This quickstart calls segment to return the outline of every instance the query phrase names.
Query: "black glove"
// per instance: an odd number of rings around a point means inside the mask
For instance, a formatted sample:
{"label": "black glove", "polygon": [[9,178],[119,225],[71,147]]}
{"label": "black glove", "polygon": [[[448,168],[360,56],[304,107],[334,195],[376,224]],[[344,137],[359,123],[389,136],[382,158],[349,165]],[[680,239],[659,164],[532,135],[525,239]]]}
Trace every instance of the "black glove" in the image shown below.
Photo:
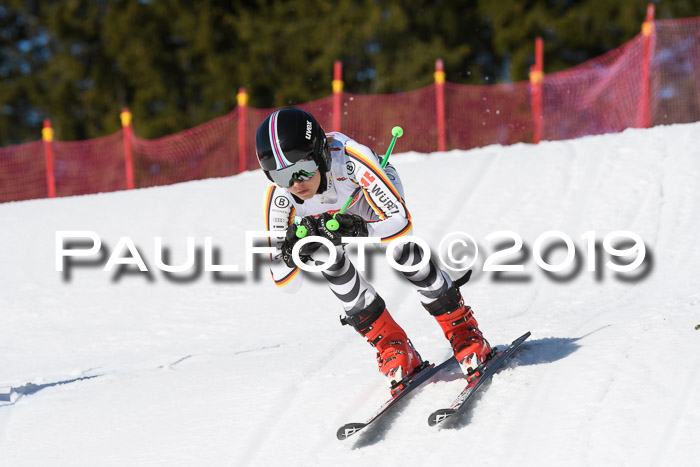
{"label": "black glove", "polygon": [[318,234],[330,240],[335,245],[341,244],[341,237],[364,237],[368,236],[368,230],[364,219],[358,215],[343,213],[339,213],[335,214],[335,218],[339,225],[338,229],[333,231],[328,228],[327,224],[334,216],[328,213],[323,213],[318,219],[317,224]]}
{"label": "black glove", "polygon": [[[316,236],[319,235],[317,229],[317,222],[315,218],[311,216],[305,216],[299,224],[291,224],[286,231],[285,239],[281,248],[282,258],[286,265],[293,269],[297,267],[292,256],[292,251],[296,243],[302,239],[297,236],[297,231],[301,225],[306,228],[307,232],[304,237]],[[320,247],[320,243],[316,242],[311,242],[306,244],[300,249],[299,254],[300,259],[305,262],[311,259],[311,254]]]}

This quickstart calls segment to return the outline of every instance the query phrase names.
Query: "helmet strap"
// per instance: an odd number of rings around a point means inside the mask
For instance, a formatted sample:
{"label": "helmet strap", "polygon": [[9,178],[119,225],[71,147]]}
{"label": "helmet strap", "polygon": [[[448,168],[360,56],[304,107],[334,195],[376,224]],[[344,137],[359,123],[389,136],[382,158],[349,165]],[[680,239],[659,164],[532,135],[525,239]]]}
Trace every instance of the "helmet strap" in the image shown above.
{"label": "helmet strap", "polygon": [[325,172],[321,171],[321,180],[319,184],[319,187],[316,194],[320,194],[326,191],[330,188],[330,178],[327,174],[327,172]]}

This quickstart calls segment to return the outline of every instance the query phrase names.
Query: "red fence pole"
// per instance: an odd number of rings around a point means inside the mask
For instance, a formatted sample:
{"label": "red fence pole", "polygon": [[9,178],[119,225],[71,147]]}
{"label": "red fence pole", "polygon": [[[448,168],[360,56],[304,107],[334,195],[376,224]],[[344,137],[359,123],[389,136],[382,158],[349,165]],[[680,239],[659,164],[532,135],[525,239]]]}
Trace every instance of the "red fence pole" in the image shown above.
{"label": "red fence pole", "polygon": [[131,123],[132,119],[132,115],[128,108],[123,108],[120,117],[123,130],[124,153],[125,159],[125,166],[126,188],[129,189],[134,189],[134,174],[132,154],[132,143],[133,131]]}
{"label": "red fence pole", "polygon": [[46,161],[46,176],[48,197],[53,199],[56,195],[53,150],[53,144],[54,132],[51,125],[51,121],[47,119],[43,121],[42,136]]}
{"label": "red fence pole", "polygon": [[241,173],[247,171],[247,141],[246,137],[247,117],[247,111],[248,95],[245,88],[240,87],[237,95],[238,123],[238,171],[235,173]]}
{"label": "red fence pole", "polygon": [[649,128],[651,125],[651,87],[650,83],[651,77],[651,66],[650,66],[654,35],[655,30],[654,25],[655,8],[653,4],[648,4],[647,8],[646,19],[642,25],[642,34],[644,37],[642,69],[641,70],[640,95],[637,119],[637,126],[641,128]]}
{"label": "red fence pole", "polygon": [[542,84],[544,79],[543,60],[543,39],[538,37],[535,42],[535,64],[530,68],[529,77],[531,88],[531,101],[533,124],[533,143],[538,144],[541,140],[543,123]]}
{"label": "red fence pole", "polygon": [[342,93],[344,84],[342,78],[342,62],[337,59],[334,63],[334,78],[332,82],[333,99],[333,103],[332,126],[331,130],[335,132],[339,132],[341,128],[341,109]]}
{"label": "red fence pole", "polygon": [[435,68],[434,77],[436,96],[436,113],[438,145],[438,151],[443,153],[446,149],[445,113],[444,94],[444,84],[446,78],[442,59],[437,59],[435,62]]}

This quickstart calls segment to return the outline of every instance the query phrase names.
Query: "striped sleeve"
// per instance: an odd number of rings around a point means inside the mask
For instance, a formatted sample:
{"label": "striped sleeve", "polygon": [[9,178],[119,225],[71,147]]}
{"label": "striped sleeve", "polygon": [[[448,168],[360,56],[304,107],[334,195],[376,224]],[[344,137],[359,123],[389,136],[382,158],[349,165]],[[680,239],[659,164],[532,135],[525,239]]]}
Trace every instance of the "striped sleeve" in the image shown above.
{"label": "striped sleeve", "polygon": [[273,237],[268,239],[268,246],[274,246],[276,249],[276,253],[270,255],[270,270],[272,278],[275,284],[286,292],[295,292],[301,286],[302,276],[298,267],[291,268],[285,264],[281,257],[281,248],[284,238],[287,229],[292,222],[295,214],[295,208],[287,192],[275,185],[271,185],[266,192],[265,201],[265,219],[267,231],[280,231],[280,237]]}

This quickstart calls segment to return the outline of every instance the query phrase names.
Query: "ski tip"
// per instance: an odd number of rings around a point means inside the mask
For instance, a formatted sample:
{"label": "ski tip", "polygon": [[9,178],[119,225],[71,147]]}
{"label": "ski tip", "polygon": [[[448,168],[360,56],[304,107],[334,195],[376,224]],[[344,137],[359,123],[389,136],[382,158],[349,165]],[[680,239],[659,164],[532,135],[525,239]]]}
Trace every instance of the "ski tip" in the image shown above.
{"label": "ski tip", "polygon": [[442,422],[453,414],[457,411],[453,409],[439,409],[431,414],[428,419],[429,426],[434,426]]}
{"label": "ski tip", "polygon": [[338,440],[342,440],[346,439],[354,434],[359,431],[367,425],[366,423],[349,423],[339,428],[336,435]]}
{"label": "ski tip", "polygon": [[525,341],[531,336],[531,332],[529,331],[527,331],[527,332],[515,340],[513,343],[514,344],[520,345],[521,344]]}

